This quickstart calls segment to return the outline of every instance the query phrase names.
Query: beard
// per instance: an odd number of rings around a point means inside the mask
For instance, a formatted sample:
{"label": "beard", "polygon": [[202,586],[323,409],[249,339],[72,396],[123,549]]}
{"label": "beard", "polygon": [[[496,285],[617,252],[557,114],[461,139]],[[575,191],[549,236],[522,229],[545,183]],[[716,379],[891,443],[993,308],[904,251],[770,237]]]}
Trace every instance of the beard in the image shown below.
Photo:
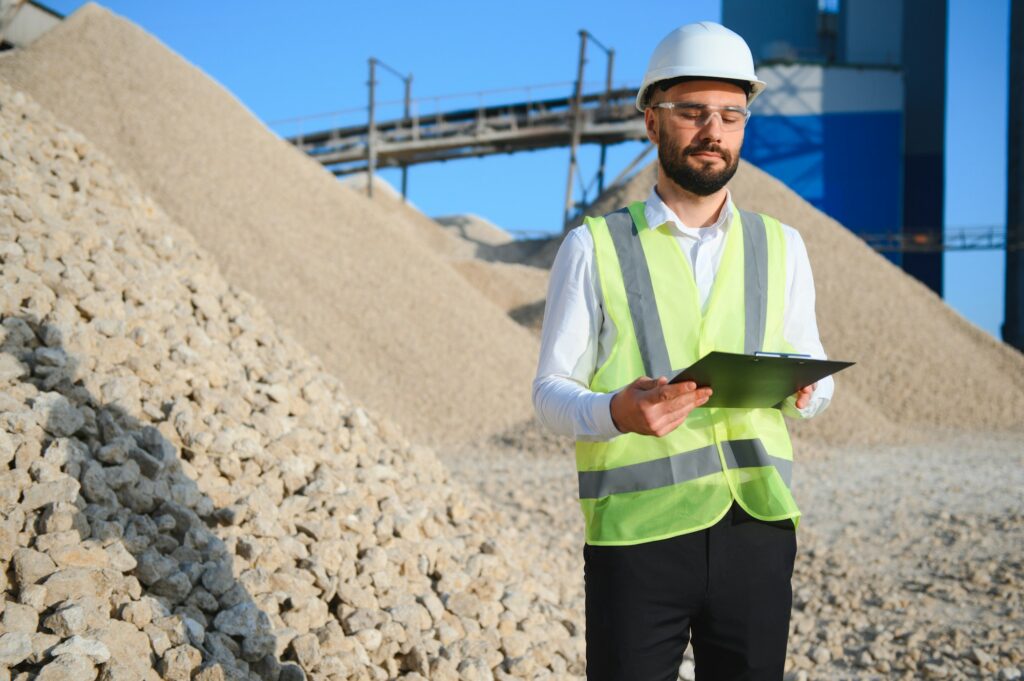
{"label": "beard", "polygon": [[[698,196],[709,196],[721,190],[733,177],[738,167],[738,157],[734,157],[728,150],[712,143],[698,142],[682,150],[674,139],[663,139],[657,151],[660,164],[667,177],[685,190]],[[700,152],[711,152],[720,154],[726,166],[716,171],[713,160],[695,159],[697,168],[687,163],[688,157]]]}

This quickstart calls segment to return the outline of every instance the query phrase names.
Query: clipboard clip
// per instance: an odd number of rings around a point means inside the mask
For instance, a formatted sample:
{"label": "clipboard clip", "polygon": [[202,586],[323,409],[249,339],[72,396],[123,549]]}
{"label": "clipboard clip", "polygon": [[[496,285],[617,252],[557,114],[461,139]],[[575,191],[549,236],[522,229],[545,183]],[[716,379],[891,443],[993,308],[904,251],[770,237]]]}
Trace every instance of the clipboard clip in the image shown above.
{"label": "clipboard clip", "polygon": [[808,359],[812,358],[810,354],[792,353],[785,353],[769,352],[755,351],[753,355],[755,357],[764,357],[787,358]]}

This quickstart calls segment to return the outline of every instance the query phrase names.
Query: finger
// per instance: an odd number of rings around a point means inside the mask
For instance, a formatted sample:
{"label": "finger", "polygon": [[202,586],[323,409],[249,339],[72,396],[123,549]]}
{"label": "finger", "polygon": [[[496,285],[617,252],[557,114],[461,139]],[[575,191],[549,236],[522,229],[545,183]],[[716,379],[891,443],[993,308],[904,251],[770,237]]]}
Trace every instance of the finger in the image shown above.
{"label": "finger", "polygon": [[669,399],[674,399],[683,394],[690,393],[697,390],[697,384],[692,381],[685,381],[680,383],[666,385],[661,388],[664,395]]}
{"label": "finger", "polygon": [[685,391],[675,391],[666,401],[672,403],[672,408],[676,408],[677,405],[700,401],[701,403],[706,402],[712,393],[712,389],[708,386],[698,387],[692,383],[693,388]]}
{"label": "finger", "polygon": [[656,380],[646,376],[641,376],[632,382],[629,387],[636,390],[645,391],[651,390],[658,386]]}
{"label": "finger", "polygon": [[675,409],[664,413],[656,422],[653,426],[656,430],[661,430],[662,435],[673,431],[680,426],[693,411],[695,409],[706,402],[709,396],[702,396]]}
{"label": "finger", "polygon": [[701,388],[695,391],[684,394],[659,405],[660,409],[653,420],[658,423],[663,423],[668,420],[683,420],[692,410],[701,406],[707,402],[711,395],[711,388]]}

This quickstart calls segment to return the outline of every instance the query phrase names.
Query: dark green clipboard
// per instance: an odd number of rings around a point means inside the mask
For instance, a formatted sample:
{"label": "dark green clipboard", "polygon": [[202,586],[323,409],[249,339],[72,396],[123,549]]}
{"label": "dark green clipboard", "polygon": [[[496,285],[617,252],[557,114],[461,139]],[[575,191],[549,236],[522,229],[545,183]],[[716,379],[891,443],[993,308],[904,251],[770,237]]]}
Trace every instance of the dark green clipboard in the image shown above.
{"label": "dark green clipboard", "polygon": [[673,383],[689,380],[695,382],[699,387],[710,386],[714,392],[704,407],[749,408],[768,408],[777,406],[800,388],[814,383],[856,363],[847,361],[819,360],[796,356],[750,355],[713,351],[688,368],[679,372],[668,382]]}

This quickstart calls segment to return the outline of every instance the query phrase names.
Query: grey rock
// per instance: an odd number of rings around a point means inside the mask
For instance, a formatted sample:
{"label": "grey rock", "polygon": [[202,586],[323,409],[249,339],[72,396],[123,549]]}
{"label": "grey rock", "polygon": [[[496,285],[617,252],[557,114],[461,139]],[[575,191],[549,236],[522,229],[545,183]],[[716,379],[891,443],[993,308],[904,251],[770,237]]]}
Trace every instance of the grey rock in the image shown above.
{"label": "grey rock", "polygon": [[66,397],[56,392],[45,392],[38,395],[34,401],[32,410],[38,424],[47,432],[56,437],[67,437],[78,431],[85,423],[85,416],[68,401]]}
{"label": "grey rock", "polygon": [[120,437],[105,445],[96,452],[96,458],[102,462],[109,465],[122,464],[127,461],[129,449],[134,446],[134,441],[126,437]]}
{"label": "grey rock", "polygon": [[217,662],[211,662],[202,666],[193,676],[193,681],[225,681],[226,677],[222,665]]}
{"label": "grey rock", "polygon": [[77,498],[80,487],[79,482],[73,478],[65,476],[60,479],[47,482],[35,483],[23,492],[22,506],[26,511],[40,508],[48,504],[54,504],[62,502],[72,503]]}
{"label": "grey rock", "polygon": [[297,665],[287,663],[282,665],[278,681],[306,681],[308,677],[304,671]]}
{"label": "grey rock", "polygon": [[45,618],[43,624],[52,633],[64,638],[83,633],[87,629],[88,616],[84,607],[78,604],[73,603],[57,610]]}
{"label": "grey rock", "polygon": [[31,549],[23,548],[15,551],[12,557],[14,569],[15,584],[21,589],[37,583],[52,574],[57,570],[56,564],[45,554]]}
{"label": "grey rock", "polygon": [[266,615],[250,602],[243,602],[219,613],[214,619],[214,627],[224,633],[234,636],[246,637],[255,635],[258,631],[265,631],[269,629],[269,622]]}
{"label": "grey rock", "polygon": [[115,541],[105,547],[110,567],[120,572],[125,573],[137,568],[137,560],[125,547],[123,543],[119,541]]}
{"label": "grey rock", "polygon": [[136,575],[141,583],[147,586],[151,586],[174,573],[177,568],[175,561],[155,550],[149,550],[142,554],[137,560]]}
{"label": "grey rock", "polygon": [[188,577],[183,572],[177,572],[154,583],[150,588],[153,594],[167,598],[172,603],[178,603],[184,600],[188,595],[192,587]]}
{"label": "grey rock", "polygon": [[[122,376],[109,379],[101,386],[100,395],[104,404],[115,405],[129,412],[135,411],[140,400],[140,382],[136,376]],[[116,334],[118,323],[114,322],[115,327],[111,330]]]}
{"label": "grey rock", "polygon": [[106,575],[101,571],[88,568],[64,568],[50,575],[43,583],[47,590],[46,599],[47,606],[63,601],[83,597],[93,597],[109,601],[113,588]]}
{"label": "grey rock", "polygon": [[206,634],[204,625],[191,617],[185,616],[183,620],[188,639],[192,645],[201,646],[205,639]]}
{"label": "grey rock", "polygon": [[268,626],[261,628],[254,633],[243,638],[242,647],[242,657],[246,660],[252,662],[260,659],[273,653],[275,646],[276,640],[269,628],[269,621]]}
{"label": "grey rock", "polygon": [[65,638],[83,633],[88,625],[88,615],[84,607],[76,603],[73,603],[60,608],[47,616],[42,625],[61,638]]}
{"label": "grey rock", "polygon": [[290,647],[295,659],[304,670],[311,670],[320,662],[321,654],[318,638],[315,634],[309,633],[298,636],[291,641]]}
{"label": "grey rock", "polygon": [[128,453],[128,457],[137,464],[141,473],[150,479],[155,478],[163,471],[164,463],[153,456],[142,448],[136,446],[129,449]]}
{"label": "grey rock", "polygon": [[143,628],[153,620],[153,612],[149,598],[138,601],[133,601],[126,603],[121,607],[120,614],[120,618],[125,621],[135,625],[139,628]]}
{"label": "grey rock", "polygon": [[218,562],[209,564],[203,572],[203,585],[209,592],[215,596],[219,596],[230,588],[234,583],[234,578],[231,573],[230,565],[226,562]]}
{"label": "grey rock", "polygon": [[106,472],[101,466],[91,461],[85,464],[80,475],[81,493],[89,503],[112,507],[117,506],[117,498],[107,481]]}
{"label": "grey rock", "polygon": [[46,595],[46,591],[45,587],[39,584],[32,584],[21,587],[18,596],[19,602],[31,608],[37,612],[41,612],[45,608]]}
{"label": "grey rock", "polygon": [[352,612],[344,621],[344,625],[346,633],[352,634],[369,629],[373,629],[384,621],[384,616],[380,611],[361,608]]}
{"label": "grey rock", "polygon": [[189,645],[181,645],[169,649],[162,656],[158,668],[162,678],[166,681],[190,681],[193,672],[200,664],[203,658],[197,649]]}
{"label": "grey rock", "polygon": [[56,657],[62,655],[69,655],[84,656],[98,664],[102,664],[110,659],[110,651],[104,643],[98,640],[75,635],[52,649],[51,654]]}
{"label": "grey rock", "polygon": [[32,655],[28,658],[29,662],[36,664],[40,664],[51,657],[50,652],[61,641],[61,637],[56,635],[39,632],[31,633],[33,651]]}
{"label": "grey rock", "polygon": [[77,681],[93,681],[97,676],[97,670],[94,662],[87,655],[69,654],[64,654],[56,656],[40,670],[35,681],[67,681],[73,679]]}
{"label": "grey rock", "polygon": [[8,632],[0,635],[0,665],[14,666],[20,663],[31,655],[33,651],[32,644],[32,640],[30,634],[23,632]]}
{"label": "grey rock", "polygon": [[27,605],[11,602],[7,602],[1,620],[3,629],[8,632],[34,633],[38,626],[38,614],[35,609]]}
{"label": "grey rock", "polygon": [[5,352],[0,352],[0,382],[14,381],[28,374],[28,367],[15,356]]}

